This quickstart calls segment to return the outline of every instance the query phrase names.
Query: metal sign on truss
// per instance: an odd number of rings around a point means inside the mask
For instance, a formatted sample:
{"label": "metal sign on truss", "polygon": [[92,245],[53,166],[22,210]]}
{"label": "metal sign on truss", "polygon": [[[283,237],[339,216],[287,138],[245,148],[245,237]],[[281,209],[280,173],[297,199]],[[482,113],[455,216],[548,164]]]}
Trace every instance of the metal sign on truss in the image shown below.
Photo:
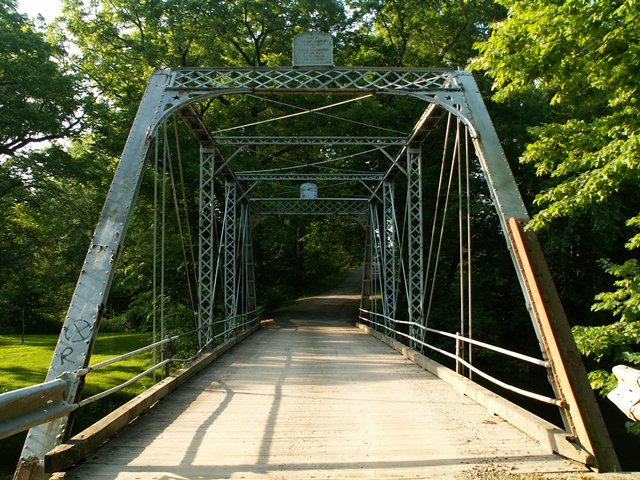
{"label": "metal sign on truss", "polygon": [[[444,111],[449,113],[468,131],[491,193],[545,359],[549,359],[551,382],[562,410],[566,433],[555,449],[572,458],[587,458],[602,471],[618,470],[617,460],[563,314],[550,278],[538,276],[547,269],[532,232],[522,230],[529,217],[474,79],[467,71],[406,68],[183,68],[156,70],[151,76],[133,124],[84,262],[46,380],[88,366],[120,252],[131,219],[148,152],[162,122],[175,112],[180,114],[201,146],[199,273],[199,325],[208,326],[214,313],[216,272],[221,271],[225,314],[233,331],[237,316],[255,307],[255,285],[251,255],[250,215],[297,214],[345,214],[368,218],[369,255],[375,268],[365,268],[364,286],[380,283],[384,316],[392,317],[397,309],[397,274],[402,270],[411,321],[425,322],[426,270],[423,218],[422,143]],[[190,105],[204,99],[239,94],[302,94],[311,92],[328,94],[391,95],[410,97],[429,104],[408,139],[377,137],[339,137],[320,139],[313,137],[213,137]],[[263,175],[259,173],[235,174],[223,158],[218,146],[245,144],[332,145],[369,145],[382,148],[398,145],[402,151],[392,157],[388,172],[358,178],[352,176],[349,181],[374,181],[371,199],[321,199],[316,201],[285,199],[251,199],[242,184],[261,180],[286,181],[295,177]],[[42,471],[45,453],[64,440],[67,434],[67,416],[31,429],[22,452],[21,468]],[[405,173],[407,179],[406,246],[401,253],[392,181]],[[80,394],[80,379],[69,386],[68,402],[75,402]],[[209,344],[213,333],[206,328],[201,331],[200,344]],[[224,176],[224,193],[216,192],[216,172]],[[325,181],[328,178],[297,176],[299,180]],[[216,236],[216,225],[221,223],[223,231]],[[223,219],[215,217],[222,210]]]}

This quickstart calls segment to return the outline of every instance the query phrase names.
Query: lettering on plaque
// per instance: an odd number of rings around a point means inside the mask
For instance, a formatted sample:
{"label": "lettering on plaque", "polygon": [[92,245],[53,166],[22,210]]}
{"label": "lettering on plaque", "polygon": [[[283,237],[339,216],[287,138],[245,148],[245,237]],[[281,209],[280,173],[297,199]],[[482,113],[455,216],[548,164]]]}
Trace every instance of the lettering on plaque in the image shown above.
{"label": "lettering on plaque", "polygon": [[330,34],[314,32],[309,32],[296,35],[293,41],[293,67],[324,66],[330,67],[334,65],[333,57],[333,40]]}

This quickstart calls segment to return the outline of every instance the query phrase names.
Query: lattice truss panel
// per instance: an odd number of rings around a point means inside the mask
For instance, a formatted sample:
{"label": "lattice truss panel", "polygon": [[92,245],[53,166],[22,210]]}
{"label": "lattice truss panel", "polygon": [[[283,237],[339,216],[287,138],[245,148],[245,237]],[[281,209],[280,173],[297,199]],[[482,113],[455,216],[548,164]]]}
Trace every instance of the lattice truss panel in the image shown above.
{"label": "lattice truss panel", "polygon": [[379,173],[363,174],[358,173],[330,174],[292,174],[288,173],[279,174],[257,173],[245,173],[239,172],[235,176],[238,180],[262,182],[284,181],[289,182],[307,182],[330,181],[351,182],[376,181],[378,182],[383,180],[384,174]]}
{"label": "lattice truss panel", "polygon": [[214,207],[215,197],[214,193],[215,177],[215,151],[210,148],[201,148],[200,157],[199,223],[199,248],[198,291],[199,310],[198,315],[199,337],[199,344],[201,348],[210,341],[213,335],[213,320],[215,299],[214,282],[216,266],[216,260],[215,214]]}
{"label": "lattice truss panel", "polygon": [[367,211],[368,199],[338,199],[324,198],[311,200],[299,199],[283,199],[261,198],[251,199],[251,211],[253,215],[260,216],[287,215],[311,215],[326,216],[330,215],[343,216],[367,216]]}
{"label": "lattice truss panel", "polygon": [[194,69],[180,69],[173,72],[168,88],[172,90],[201,90],[246,89],[255,91],[266,90],[271,91],[310,90],[400,90],[421,91],[450,90],[454,88],[450,81],[452,72],[446,71],[419,69],[334,68],[330,69],[298,69],[284,68],[280,69],[240,68],[218,68],[214,69],[196,68]]}
{"label": "lattice truss panel", "polygon": [[[408,266],[407,293],[409,308],[409,322],[423,323],[424,291],[424,241],[423,228],[422,154],[421,149],[413,147],[407,150],[407,158],[406,162],[407,168],[407,246]],[[412,326],[412,337],[417,338],[422,337],[421,332]]]}
{"label": "lattice truss panel", "polygon": [[324,146],[374,146],[378,147],[395,146],[400,146],[406,143],[406,137],[381,137],[377,136],[365,137],[336,137],[303,136],[221,136],[214,136],[215,143],[219,145],[234,145],[238,146],[245,145],[280,145],[303,146],[311,145]]}
{"label": "lattice truss panel", "polygon": [[397,291],[396,287],[398,278],[396,270],[397,260],[397,251],[396,246],[398,243],[396,233],[397,220],[395,218],[395,209],[394,184],[389,181],[385,181],[383,185],[383,213],[380,239],[382,243],[381,253],[382,261],[382,272],[383,310],[387,325],[390,326],[389,318],[395,318],[396,313],[397,295]]}
{"label": "lattice truss panel", "polygon": [[237,222],[237,186],[235,182],[231,181],[227,181],[225,185],[225,206],[223,222],[223,283],[225,314],[227,321],[225,337],[229,337],[235,326],[237,309],[239,300],[237,288],[238,284],[239,263],[238,254],[238,236],[239,234]]}

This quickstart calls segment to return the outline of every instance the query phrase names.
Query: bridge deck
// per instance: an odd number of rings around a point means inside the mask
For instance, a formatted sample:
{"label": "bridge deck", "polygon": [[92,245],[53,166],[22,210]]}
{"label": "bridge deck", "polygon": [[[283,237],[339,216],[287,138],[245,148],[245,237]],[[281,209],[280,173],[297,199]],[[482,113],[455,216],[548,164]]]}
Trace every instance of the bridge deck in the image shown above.
{"label": "bridge deck", "polygon": [[63,476],[67,479],[306,478],[485,478],[497,473],[558,472],[579,471],[580,467],[548,453],[533,440],[453,390],[450,386],[408,361],[388,347],[352,326],[348,320],[354,318],[356,297],[344,290],[302,301],[266,329],[261,330],[205,370],[102,449],[95,457]]}

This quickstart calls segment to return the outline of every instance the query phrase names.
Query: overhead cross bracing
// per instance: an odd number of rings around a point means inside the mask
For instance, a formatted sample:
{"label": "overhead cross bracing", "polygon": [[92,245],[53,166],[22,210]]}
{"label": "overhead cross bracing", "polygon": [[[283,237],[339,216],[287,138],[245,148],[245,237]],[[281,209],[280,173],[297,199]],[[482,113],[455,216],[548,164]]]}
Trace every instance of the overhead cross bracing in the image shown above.
{"label": "overhead cross bracing", "polygon": [[217,135],[213,138],[216,144],[221,145],[291,145],[295,146],[308,145],[333,146],[342,145],[371,146],[385,146],[404,145],[407,140],[405,137],[343,137],[301,136],[302,135],[291,136],[221,136]]}
{"label": "overhead cross bracing", "polygon": [[335,215],[358,216],[366,216],[368,205],[368,199],[364,198],[360,199],[355,199],[325,198],[314,200],[305,200],[289,198],[252,198],[250,204],[254,215]]}
{"label": "overhead cross bracing", "polygon": [[381,181],[384,177],[384,173],[346,173],[342,174],[338,173],[332,174],[274,174],[251,172],[253,173],[239,172],[234,175],[238,180],[251,181],[283,181],[306,182],[317,181],[315,182],[328,181],[342,181],[340,182],[351,181],[359,182],[366,181]]}
{"label": "overhead cross bracing", "polygon": [[[196,328],[200,354],[256,322],[257,299],[253,253],[252,219],[259,215],[347,214],[363,220],[366,243],[360,318],[373,328],[423,354],[446,359],[464,376],[484,379],[503,389],[556,406],[563,424],[546,440],[553,451],[603,470],[616,470],[617,462],[534,233],[524,229],[529,217],[473,77],[468,72],[424,69],[342,68],[210,68],[162,70],[153,73],[128,139],[83,267],[47,379],[57,378],[66,371],[81,370],[87,365],[148,159],[152,159],[160,206],[169,203],[174,177],[172,158],[182,158],[180,146],[169,146],[170,132],[180,137],[173,113],[180,116],[200,146]],[[539,359],[475,338],[473,271],[475,266],[471,196],[481,179],[486,184],[473,200],[496,208],[482,219],[495,222],[502,230],[532,323],[532,335],[540,346]],[[480,348],[536,365],[550,380],[550,392],[533,392],[481,369],[474,357]],[[65,437],[66,416],[31,430],[22,458],[40,458]],[[456,311],[445,315],[436,304],[443,270],[443,239],[452,232],[459,237],[458,247],[445,269],[454,282],[446,293],[457,301]],[[296,198],[301,182],[315,182],[319,199]],[[83,381],[78,376],[69,386],[68,401],[74,404]],[[209,115],[212,101],[228,107]],[[164,265],[164,243],[159,242],[159,263]],[[361,108],[367,101],[374,115],[366,116]],[[336,94],[352,96],[347,100],[335,101]],[[296,105],[282,97],[295,94]],[[405,140],[388,141],[389,135],[398,135]],[[277,135],[277,130],[289,129],[291,135]],[[229,131],[242,134],[225,141]],[[399,104],[403,112],[390,117]]]}
{"label": "overhead cross bracing", "polygon": [[451,71],[434,69],[398,68],[393,69],[372,67],[354,68],[301,68],[297,69],[285,68],[184,68],[169,72],[170,78],[166,88],[170,91],[183,92],[187,90],[194,92],[209,92],[213,90],[224,90],[247,89],[246,93],[255,92],[309,92],[313,93],[324,92],[348,93],[353,92],[391,90],[403,90],[421,92],[439,89],[454,90],[458,87],[450,81],[453,77]]}

